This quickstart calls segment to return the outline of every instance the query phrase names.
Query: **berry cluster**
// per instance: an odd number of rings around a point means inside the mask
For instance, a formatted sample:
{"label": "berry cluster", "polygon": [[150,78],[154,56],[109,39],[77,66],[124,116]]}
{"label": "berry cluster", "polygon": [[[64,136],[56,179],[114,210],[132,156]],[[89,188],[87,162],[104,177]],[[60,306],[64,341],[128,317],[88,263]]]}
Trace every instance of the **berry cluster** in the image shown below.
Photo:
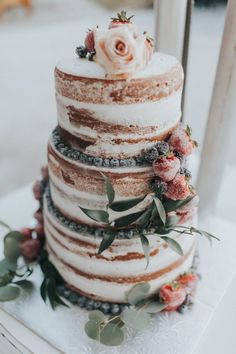
{"label": "berry cluster", "polygon": [[80,46],[76,48],[76,54],[81,58],[86,58],[91,61],[93,61],[96,53],[95,49],[94,32],[94,31],[89,29],[84,42],[84,46]]}
{"label": "berry cluster", "polygon": [[132,167],[139,166],[145,164],[145,160],[143,156],[139,156],[132,158],[123,159],[109,158],[96,157],[88,155],[66,145],[61,139],[59,134],[58,127],[52,132],[52,140],[55,147],[61,154],[69,158],[89,165],[93,165],[97,167],[109,167],[113,168],[120,167]]}

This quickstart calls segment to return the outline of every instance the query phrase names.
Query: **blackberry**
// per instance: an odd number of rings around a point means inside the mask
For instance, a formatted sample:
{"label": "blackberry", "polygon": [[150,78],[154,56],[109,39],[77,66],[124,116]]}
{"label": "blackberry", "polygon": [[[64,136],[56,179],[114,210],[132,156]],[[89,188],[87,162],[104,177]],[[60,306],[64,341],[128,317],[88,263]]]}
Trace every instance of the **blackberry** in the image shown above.
{"label": "blackberry", "polygon": [[161,155],[166,155],[170,150],[169,144],[167,142],[163,141],[160,141],[155,144],[155,148],[156,148],[160,156]]}
{"label": "blackberry", "polygon": [[158,178],[156,178],[150,182],[150,186],[152,190],[156,193],[161,194],[161,195],[167,192],[167,186],[166,182],[165,182]]}
{"label": "blackberry", "polygon": [[94,161],[94,157],[92,156],[88,156],[87,161],[88,164],[93,165]]}
{"label": "blackberry", "polygon": [[182,305],[179,306],[178,310],[179,311],[177,312],[184,313],[192,307],[194,303],[193,298],[189,293],[186,297],[186,298]]}
{"label": "blackberry", "polygon": [[118,159],[111,159],[110,162],[110,166],[113,167],[119,167],[119,163],[120,164]]}
{"label": "blackberry", "polygon": [[159,153],[156,147],[152,147],[152,148],[146,151],[144,156],[145,160],[149,163],[153,163],[159,156]]}
{"label": "blackberry", "polygon": [[191,172],[186,168],[185,167],[181,167],[180,170],[180,174],[186,175],[185,176],[188,181],[189,180],[192,178]]}
{"label": "blackberry", "polygon": [[76,47],[76,54],[81,58],[85,58],[87,55],[87,49],[83,46],[78,46],[80,47]]}
{"label": "blackberry", "polygon": [[72,292],[71,293],[68,299],[71,303],[75,305],[76,304],[78,304],[78,295],[76,293]]}
{"label": "blackberry", "polygon": [[94,160],[94,165],[98,167],[102,166],[103,162],[103,159],[100,157],[95,157]]}
{"label": "blackberry", "polygon": [[83,163],[87,163],[88,159],[87,160],[87,155],[86,155],[82,153],[80,156],[80,159],[79,160]]}
{"label": "blackberry", "polygon": [[136,159],[136,164],[140,165],[143,164],[144,160],[144,157],[142,156],[137,156]]}

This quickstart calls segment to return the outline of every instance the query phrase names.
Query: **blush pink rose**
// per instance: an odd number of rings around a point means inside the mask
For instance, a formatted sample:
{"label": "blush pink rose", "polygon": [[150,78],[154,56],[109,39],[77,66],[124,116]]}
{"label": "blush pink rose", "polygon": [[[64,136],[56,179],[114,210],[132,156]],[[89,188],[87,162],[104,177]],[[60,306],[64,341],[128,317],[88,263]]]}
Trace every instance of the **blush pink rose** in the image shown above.
{"label": "blush pink rose", "polygon": [[129,79],[139,70],[144,69],[150,60],[152,55],[153,49],[147,39],[146,35],[139,35],[127,26],[121,26],[116,28],[112,28],[106,31],[102,31],[98,30],[94,32],[95,47],[96,53],[94,60],[105,69],[108,78],[113,79]]}

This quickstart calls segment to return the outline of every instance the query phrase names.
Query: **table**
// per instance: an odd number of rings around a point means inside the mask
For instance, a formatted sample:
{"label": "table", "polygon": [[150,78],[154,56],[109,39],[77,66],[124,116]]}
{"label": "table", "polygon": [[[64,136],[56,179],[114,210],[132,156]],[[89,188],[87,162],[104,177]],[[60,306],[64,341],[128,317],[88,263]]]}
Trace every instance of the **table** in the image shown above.
{"label": "table", "polygon": [[[42,302],[38,292],[34,291],[30,298],[21,298],[13,302],[0,303],[0,354],[32,353],[37,354],[54,354],[58,353],[75,354],[122,354],[126,353],[133,354],[206,354],[217,354],[223,352],[222,345],[227,354],[233,354],[235,350],[235,340],[233,330],[236,323],[235,318],[236,306],[233,307],[236,288],[236,278],[234,279],[236,271],[236,239],[235,234],[236,226],[233,222],[227,221],[216,216],[201,220],[201,226],[221,237],[221,242],[215,242],[212,250],[205,239],[201,239],[199,243],[201,260],[200,271],[203,275],[197,294],[196,303],[193,309],[184,315],[164,313],[154,319],[151,327],[142,333],[130,330],[124,344],[117,348],[105,347],[87,338],[82,329],[87,318],[87,311],[73,307],[69,309],[59,308],[54,312]],[[29,185],[0,200],[0,217],[14,228],[25,226],[32,219],[32,215],[37,206],[31,195],[31,187]],[[36,288],[38,288],[41,276],[40,270],[36,268],[33,278]],[[221,323],[221,335],[217,334],[217,323]]]}

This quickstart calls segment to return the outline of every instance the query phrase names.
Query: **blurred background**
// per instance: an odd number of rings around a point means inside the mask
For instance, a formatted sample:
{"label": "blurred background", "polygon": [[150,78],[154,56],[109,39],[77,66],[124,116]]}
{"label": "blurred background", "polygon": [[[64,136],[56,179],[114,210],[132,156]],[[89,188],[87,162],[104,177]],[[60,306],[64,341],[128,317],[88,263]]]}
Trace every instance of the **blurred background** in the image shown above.
{"label": "blurred background", "polygon": [[[0,0],[0,159],[0,196],[5,194],[36,178],[39,174],[40,166],[46,163],[46,149],[47,141],[51,131],[57,123],[56,108],[54,96],[54,67],[59,58],[74,56],[76,46],[81,44],[87,29],[99,24],[107,26],[110,17],[119,9],[124,8],[136,16],[135,21],[139,26],[153,34],[154,30],[154,14],[152,0],[4,0]],[[214,80],[224,21],[226,0],[197,0],[193,9],[188,72],[188,78],[186,90],[186,113],[185,118],[194,130],[194,136],[201,144],[203,137]]]}

